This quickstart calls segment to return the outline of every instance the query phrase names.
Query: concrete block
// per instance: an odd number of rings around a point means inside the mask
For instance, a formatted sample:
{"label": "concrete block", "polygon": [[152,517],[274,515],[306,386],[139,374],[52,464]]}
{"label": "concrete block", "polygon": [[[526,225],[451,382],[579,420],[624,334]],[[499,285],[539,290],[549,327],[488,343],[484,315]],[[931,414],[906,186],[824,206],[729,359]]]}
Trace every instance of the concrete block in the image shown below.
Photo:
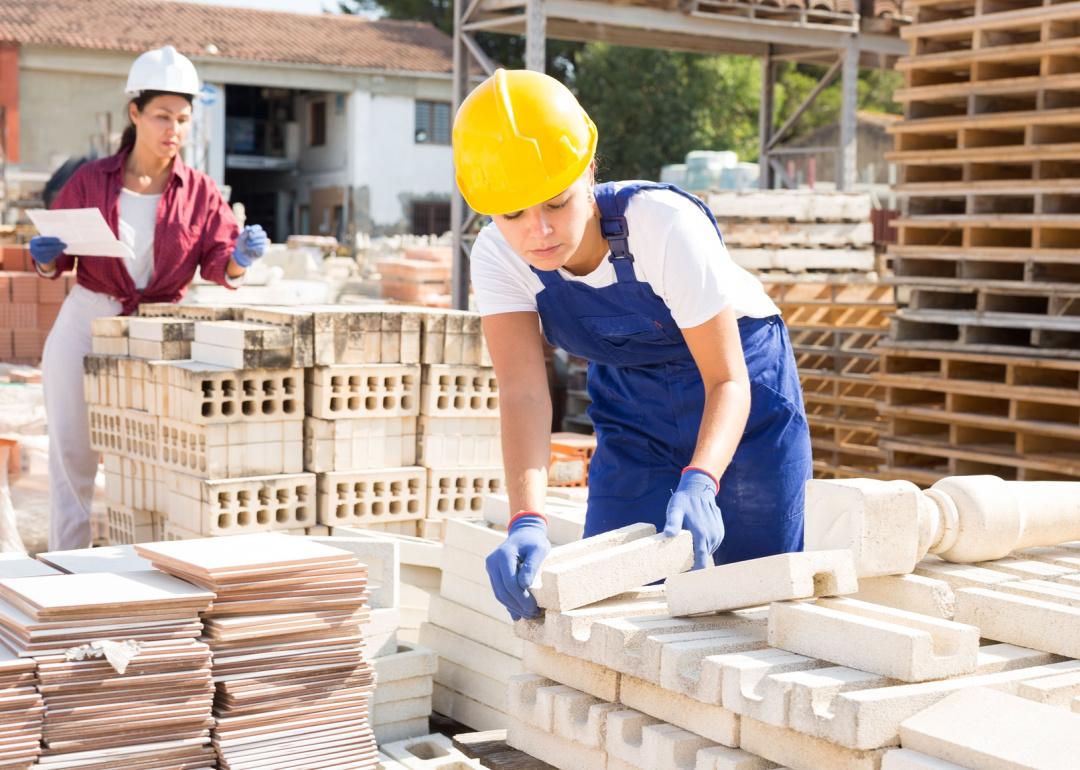
{"label": "concrete block", "polygon": [[849,599],[820,599],[816,604],[800,603],[774,603],[770,608],[768,639],[771,646],[908,682],[924,681],[971,673],[976,667],[980,628]]}
{"label": "concrete block", "polygon": [[1074,768],[1080,748],[1080,715],[1034,702],[992,689],[976,688],[955,693],[904,721],[899,729],[903,747],[955,762],[990,770],[1013,770],[1019,768],[1034,768],[1049,770]]}
{"label": "concrete block", "polygon": [[306,470],[314,472],[370,470],[416,465],[417,417],[398,417],[325,420],[307,416],[304,421],[304,465]]}
{"label": "concrete block", "polygon": [[[429,730],[429,718],[425,717],[381,724],[373,724],[372,729],[377,743],[381,745],[387,743],[398,741],[427,734]],[[406,766],[387,757],[384,761],[381,761],[376,770],[407,770]],[[387,755],[379,755],[383,758]]]}
{"label": "concrete block", "polygon": [[[447,522],[444,540],[445,549],[452,549],[466,555],[471,555],[482,561],[494,550],[502,544],[506,537],[505,529],[501,530],[492,527],[483,521],[470,519],[452,519]],[[444,559],[456,559],[462,557],[455,553],[448,557],[444,549]]]}
{"label": "concrete block", "polygon": [[859,588],[851,552],[847,550],[831,550],[781,554],[698,570],[673,576],[666,582],[668,603],[671,616],[681,616],[709,612],[718,612],[761,605],[776,601],[855,593]]}
{"label": "concrete block", "polygon": [[975,588],[992,587],[998,584],[1015,580],[1015,578],[1008,574],[972,565],[949,563],[933,557],[929,557],[915,565],[914,574],[943,581],[955,589],[971,587]]}
{"label": "concrete block", "polygon": [[[380,681],[370,702],[375,706],[426,697],[430,699],[433,689],[433,677],[429,675],[389,682]],[[378,708],[374,712],[378,717]]]}
{"label": "concrete block", "polygon": [[566,610],[584,606],[687,570],[693,564],[692,537],[685,530],[672,539],[656,533],[651,524],[636,524],[571,544],[554,548],[545,561],[531,590],[539,605],[545,609]]}
{"label": "concrete block", "polygon": [[389,540],[398,543],[402,578],[403,582],[415,581],[418,572],[414,568],[425,570],[430,574],[432,590],[438,591],[438,573],[441,567],[442,544],[430,542],[417,537],[364,529],[357,529],[346,527],[333,527],[331,535],[361,538]]}
{"label": "concrete block", "polygon": [[624,708],[619,704],[602,700],[583,692],[568,688],[570,690],[552,694],[553,733],[559,737],[593,749],[606,750],[608,714]]}
{"label": "concrete block", "polygon": [[[663,648],[669,643],[692,641],[703,638],[712,639],[717,649],[711,655],[765,646],[766,619],[763,609],[757,617],[733,613],[696,618],[660,619],[648,617],[603,620],[594,626],[593,635],[601,641],[598,651],[602,656],[589,659],[628,674],[656,683],[660,681]],[[738,634],[739,638],[732,639],[731,634]],[[748,640],[747,635],[755,637]]]}
{"label": "concrete block", "polygon": [[311,540],[348,551],[358,557],[367,566],[369,601],[370,606],[374,608],[399,608],[400,580],[399,545],[396,541],[342,536],[315,536]]}
{"label": "concrete block", "polygon": [[1080,657],[1080,608],[981,588],[965,588],[957,591],[957,603],[956,620],[978,626],[983,637],[1075,658]]}
{"label": "concrete block", "polygon": [[796,770],[875,770],[879,769],[884,749],[868,750],[856,750],[847,748],[785,728],[772,725],[744,716],[741,727],[741,748],[749,752]]}
{"label": "concrete block", "polygon": [[811,480],[806,485],[805,548],[809,551],[851,549],[859,578],[910,573],[922,555],[919,539],[919,509],[923,495],[916,485],[905,481],[884,481],[869,479],[845,479],[841,480]]}
{"label": "concrete block", "polygon": [[513,626],[508,615],[504,615],[503,619],[497,620],[463,605],[451,601],[441,596],[432,596],[429,607],[429,619],[434,624],[468,637],[483,640],[485,644],[510,656],[520,658],[523,654],[523,641],[514,634]]}
{"label": "concrete block", "polygon": [[442,573],[440,593],[444,598],[457,604],[467,606],[501,623],[510,620],[510,616],[505,607],[495,599],[488,582],[480,583],[465,579],[456,574],[447,571]]}
{"label": "concrete block", "polygon": [[419,367],[394,364],[376,364],[365,366],[340,365],[334,366],[317,366],[305,370],[305,382],[306,412],[309,416],[324,419],[375,417],[416,417],[419,409]]}
{"label": "concrete block", "polygon": [[573,689],[536,674],[527,673],[509,678],[506,687],[506,711],[508,715],[542,731],[550,733],[554,731],[554,700],[557,693],[575,693]]}
{"label": "concrete block", "polygon": [[458,665],[444,658],[439,661],[438,670],[433,679],[436,683],[487,706],[500,711],[507,711],[507,682],[503,680],[496,680],[475,669],[484,668],[482,663],[474,663],[472,668]]}
{"label": "concrete block", "polygon": [[441,468],[429,467],[427,471],[427,496],[425,509],[427,518],[478,517],[482,510],[485,495],[501,492],[504,485],[504,470],[500,465],[491,467],[453,468]]}
{"label": "concrete block", "polygon": [[502,467],[500,422],[498,417],[438,417],[424,416],[419,419],[417,442],[418,463],[427,467],[448,469],[463,468]]}
{"label": "concrete block", "polygon": [[250,306],[239,309],[239,317],[246,322],[291,328],[292,334],[292,366],[302,368],[314,366],[314,318],[312,312],[303,308],[281,307]]}
{"label": "concrete block", "polygon": [[968,768],[907,749],[892,749],[885,752],[882,758],[881,770],[968,770]]}
{"label": "concrete block", "polygon": [[832,703],[830,716],[820,715],[816,722],[815,736],[841,746],[858,749],[872,749],[898,744],[900,723],[957,691],[975,687],[991,687],[1013,692],[1021,682],[1042,677],[1080,671],[1080,661],[1065,661],[970,676],[919,683],[861,690],[838,695]]}
{"label": "concrete block", "polygon": [[720,706],[706,704],[676,693],[672,693],[648,682],[629,676],[623,676],[620,685],[620,701],[630,707],[726,746],[739,747],[739,716],[733,712]]}
{"label": "concrete block", "polygon": [[498,386],[493,368],[473,366],[423,365],[420,413],[427,416],[442,417],[497,417],[499,413]]}
{"label": "concrete block", "polygon": [[304,374],[300,369],[254,370],[240,370],[193,361],[173,361],[169,362],[150,362],[149,366],[155,384],[154,411],[157,415],[196,424],[271,422],[293,419],[302,420],[304,413]]}
{"label": "concrete block", "polygon": [[171,360],[183,360],[192,358],[192,348],[194,343],[186,341],[173,341],[165,342],[135,339],[127,339],[128,356],[148,360],[158,361]]}
{"label": "concrete block", "polygon": [[370,660],[382,656],[390,654],[398,648],[397,630],[396,626],[394,629],[377,634],[366,634],[363,641],[364,658]]}
{"label": "concrete block", "polygon": [[706,702],[720,703],[730,711],[745,716],[752,716],[760,720],[771,711],[782,715],[778,717],[769,717],[772,722],[782,721],[786,707],[785,703],[776,704],[765,698],[765,685],[773,675],[826,667],[825,661],[772,648],[705,658],[702,664],[700,699]]}
{"label": "concrete block", "polygon": [[433,650],[419,645],[400,643],[396,652],[375,659],[371,662],[378,676],[378,680],[380,684],[434,675],[438,667],[438,656]]}
{"label": "concrete block", "polygon": [[424,497],[426,489],[425,470],[418,467],[388,468],[370,471],[335,471],[317,474],[317,502],[319,523],[333,527],[407,522],[422,519],[424,515]]}
{"label": "concrete block", "polygon": [[667,622],[666,609],[662,586],[650,586],[630,592],[584,607],[569,611],[543,613],[538,619],[517,621],[515,631],[519,637],[535,643],[554,647],[562,653],[587,660],[604,661],[604,640],[600,634],[593,634],[595,623],[607,619],[624,619],[649,616],[658,621]]}
{"label": "concrete block", "polygon": [[162,417],[159,422],[160,448],[160,460],[163,467],[205,479],[223,479],[303,472],[302,454],[303,450],[302,423],[296,420],[242,424],[201,425]]}
{"label": "concrete block", "polygon": [[1061,582],[1053,582],[1046,580],[1033,579],[1020,581],[1001,583],[995,586],[993,590],[1016,595],[1069,606],[1075,608],[1080,608],[1080,584],[1076,584]]}
{"label": "concrete block", "polygon": [[132,339],[160,342],[193,341],[195,324],[189,320],[164,317],[148,317],[133,316],[128,319],[127,328],[127,336]]}
{"label": "concrete block", "polygon": [[632,767],[638,768],[643,767],[643,749],[644,737],[643,732],[646,727],[660,725],[661,721],[634,709],[624,708],[607,714],[606,750],[610,757]]}
{"label": "concrete block", "polygon": [[765,647],[765,635],[763,631],[744,632],[737,630],[724,630],[713,632],[701,632],[663,637],[653,639],[664,640],[660,649],[659,684],[664,688],[707,703],[719,704],[721,696],[719,688],[710,692],[703,677],[704,661],[708,658],[739,652],[758,650]]}
{"label": "concrete block", "polygon": [[605,667],[559,653],[550,647],[524,642],[522,664],[526,670],[586,693],[604,701],[615,702],[619,697],[620,674]]}
{"label": "concrete block", "polygon": [[1032,579],[1053,580],[1065,575],[1074,574],[1079,570],[1075,567],[1068,567],[1033,559],[1003,558],[993,561],[981,562],[978,566],[994,571],[1007,573],[1015,576],[1019,579],[1028,580]]}
{"label": "concrete block", "polygon": [[857,593],[853,594],[851,598],[869,603],[881,605],[942,619],[952,619],[955,612],[955,597],[953,589],[945,581],[914,574],[895,576],[884,576],[859,580]]}
{"label": "concrete block", "polygon": [[603,751],[587,748],[539,730],[514,719],[509,719],[507,729],[507,742],[510,746],[551,765],[559,770],[607,770],[607,754]]}
{"label": "concrete block", "polygon": [[478,731],[508,729],[508,718],[505,714],[458,693],[452,691],[436,683],[432,699],[432,707],[435,712],[456,720]]}
{"label": "concrete block", "polygon": [[252,323],[241,321],[224,320],[220,321],[199,321],[194,324],[194,341],[225,348],[241,350],[270,350],[287,347],[291,349],[293,342],[293,333],[291,327]]}
{"label": "concrete block", "polygon": [[[584,503],[570,502],[553,495],[559,490],[549,489],[549,493],[544,503],[544,513],[548,520],[548,536],[553,545],[563,545],[581,540],[583,536],[586,507]],[[505,530],[511,517],[509,498],[503,494],[485,496],[482,513],[484,520]]]}
{"label": "concrete block", "polygon": [[1080,695],[1080,671],[1048,677],[1044,677],[1019,684],[1016,694],[1021,697],[1048,705],[1070,709],[1072,704]]}
{"label": "concrete block", "polygon": [[617,746],[608,748],[609,755],[614,756],[632,766],[644,770],[696,770],[698,751],[716,745],[706,739],[670,724],[652,724],[644,726],[632,736],[636,741],[632,743],[623,741],[628,731],[622,731],[613,739]]}
{"label": "concrete block", "polygon": [[379,748],[383,753],[409,770],[468,770],[479,767],[480,763],[470,759],[459,750],[454,747],[450,739],[441,734],[427,734],[408,739],[383,745]]}
{"label": "concrete block", "polygon": [[385,703],[374,709],[373,722],[378,723],[391,723],[426,718],[430,715],[432,708],[432,695],[427,695],[406,700]]}
{"label": "concrete block", "polygon": [[436,652],[439,656],[464,668],[475,670],[482,668],[485,673],[493,679],[505,681],[522,672],[523,668],[520,660],[499,652],[481,643],[428,623],[421,627],[420,636],[420,643]]}
{"label": "concrete block", "polygon": [[160,480],[165,490],[165,510],[171,523],[206,536],[309,527],[315,525],[315,474],[285,474],[221,480],[203,480],[180,473],[165,471],[165,477]]}

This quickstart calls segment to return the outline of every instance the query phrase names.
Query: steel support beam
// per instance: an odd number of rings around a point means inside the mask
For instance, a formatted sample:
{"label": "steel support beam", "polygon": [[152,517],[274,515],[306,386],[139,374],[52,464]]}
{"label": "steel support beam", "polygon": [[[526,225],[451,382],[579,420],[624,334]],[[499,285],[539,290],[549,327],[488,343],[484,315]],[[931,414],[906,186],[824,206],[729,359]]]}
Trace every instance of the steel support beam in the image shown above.
{"label": "steel support beam", "polygon": [[546,27],[545,0],[527,0],[526,11],[526,37],[525,64],[527,69],[539,72],[545,72],[546,66]]}
{"label": "steel support beam", "polygon": [[839,145],[837,155],[837,189],[844,191],[853,190],[857,180],[857,87],[859,71],[859,39],[853,36],[848,39],[842,55],[842,83],[841,108],[839,122]]}
{"label": "steel support beam", "polygon": [[774,114],[775,81],[776,67],[772,54],[772,46],[768,45],[761,61],[761,91],[759,109],[759,154],[758,161],[760,169],[759,178],[759,188],[764,189],[772,189],[774,176],[773,166],[770,160],[769,151],[772,145]]}

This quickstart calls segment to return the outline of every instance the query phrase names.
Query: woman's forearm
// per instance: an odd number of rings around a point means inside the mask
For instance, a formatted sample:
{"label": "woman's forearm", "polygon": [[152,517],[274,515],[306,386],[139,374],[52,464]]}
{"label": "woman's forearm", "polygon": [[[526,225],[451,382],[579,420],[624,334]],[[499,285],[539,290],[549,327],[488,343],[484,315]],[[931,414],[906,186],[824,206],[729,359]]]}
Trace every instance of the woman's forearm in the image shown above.
{"label": "woman's forearm", "polygon": [[551,402],[548,393],[509,395],[504,391],[500,398],[501,434],[507,493],[512,513],[523,510],[542,511],[547,489],[547,470],[550,459],[550,430],[552,414]]}
{"label": "woman's forearm", "polygon": [[708,389],[696,448],[691,462],[692,466],[704,469],[719,479],[725,472],[741,439],[749,413],[750,395],[748,384],[744,381],[730,380],[713,385]]}

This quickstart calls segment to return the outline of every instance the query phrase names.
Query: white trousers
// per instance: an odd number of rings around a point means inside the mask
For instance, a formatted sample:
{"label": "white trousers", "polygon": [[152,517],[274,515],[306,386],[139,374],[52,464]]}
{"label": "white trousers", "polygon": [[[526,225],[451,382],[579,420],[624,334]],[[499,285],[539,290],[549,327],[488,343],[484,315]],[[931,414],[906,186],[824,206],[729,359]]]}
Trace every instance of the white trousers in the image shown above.
{"label": "white trousers", "polygon": [[96,318],[117,315],[122,311],[121,302],[77,285],[68,296],[48,337],[43,351],[42,374],[49,440],[49,465],[51,504],[49,550],[65,550],[89,547],[91,508],[99,456],[90,447],[88,416],[83,383],[83,358],[92,352],[91,322]]}

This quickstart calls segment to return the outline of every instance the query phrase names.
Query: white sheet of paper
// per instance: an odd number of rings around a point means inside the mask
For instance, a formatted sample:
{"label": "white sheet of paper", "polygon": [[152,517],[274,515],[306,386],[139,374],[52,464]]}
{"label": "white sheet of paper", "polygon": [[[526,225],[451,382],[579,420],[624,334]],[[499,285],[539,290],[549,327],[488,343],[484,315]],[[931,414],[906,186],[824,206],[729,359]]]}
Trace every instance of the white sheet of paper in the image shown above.
{"label": "white sheet of paper", "polygon": [[27,214],[41,235],[57,237],[67,244],[66,253],[76,256],[90,256],[134,259],[134,255],[130,248],[115,237],[98,208],[82,208],[80,209],[58,209],[54,210],[38,209],[27,210]]}

